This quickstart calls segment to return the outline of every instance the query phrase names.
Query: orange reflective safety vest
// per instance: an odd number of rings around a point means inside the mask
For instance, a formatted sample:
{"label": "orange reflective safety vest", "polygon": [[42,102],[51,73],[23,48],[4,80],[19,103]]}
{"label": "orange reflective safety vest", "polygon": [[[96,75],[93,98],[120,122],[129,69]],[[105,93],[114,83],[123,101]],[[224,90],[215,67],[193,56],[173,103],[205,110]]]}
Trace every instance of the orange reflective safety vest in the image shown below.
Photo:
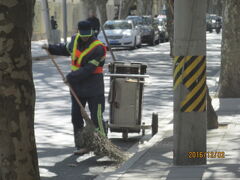
{"label": "orange reflective safety vest", "polygon": [[[102,42],[98,40],[93,41],[88,48],[87,48],[83,51],[82,52],[77,49],[78,41],[78,39],[80,36],[78,33],[75,38],[73,47],[72,56],[72,61],[71,70],[74,71],[78,70],[81,66],[83,58],[91,52],[95,47],[99,46],[103,46],[105,51],[104,56],[100,59],[105,59],[106,53],[106,48]],[[103,67],[101,66],[99,66],[99,62],[95,60],[91,60],[91,63],[97,66],[96,70],[92,73],[97,74],[103,73]]]}

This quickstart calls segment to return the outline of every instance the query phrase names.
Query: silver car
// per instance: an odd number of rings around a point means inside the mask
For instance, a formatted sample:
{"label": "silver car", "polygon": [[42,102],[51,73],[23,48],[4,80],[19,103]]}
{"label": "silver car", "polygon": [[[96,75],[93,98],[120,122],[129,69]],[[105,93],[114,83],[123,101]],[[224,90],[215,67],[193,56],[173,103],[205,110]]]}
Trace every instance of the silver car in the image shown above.
{"label": "silver car", "polygon": [[[128,47],[132,49],[134,49],[141,46],[141,34],[140,30],[136,27],[135,28],[134,24],[132,20],[110,20],[105,22],[104,26],[103,26],[109,42],[112,47]],[[107,47],[107,44],[102,31],[101,31],[98,36],[98,39],[104,43]]]}

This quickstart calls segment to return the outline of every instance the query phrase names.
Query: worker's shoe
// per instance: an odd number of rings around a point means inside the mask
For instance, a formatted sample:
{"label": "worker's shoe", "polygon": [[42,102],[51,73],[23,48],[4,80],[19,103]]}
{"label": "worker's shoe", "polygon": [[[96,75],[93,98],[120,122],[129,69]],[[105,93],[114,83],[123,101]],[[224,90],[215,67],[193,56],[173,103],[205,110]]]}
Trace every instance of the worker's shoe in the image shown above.
{"label": "worker's shoe", "polygon": [[78,149],[74,151],[74,155],[83,155],[90,152],[89,149],[85,148],[78,148]]}

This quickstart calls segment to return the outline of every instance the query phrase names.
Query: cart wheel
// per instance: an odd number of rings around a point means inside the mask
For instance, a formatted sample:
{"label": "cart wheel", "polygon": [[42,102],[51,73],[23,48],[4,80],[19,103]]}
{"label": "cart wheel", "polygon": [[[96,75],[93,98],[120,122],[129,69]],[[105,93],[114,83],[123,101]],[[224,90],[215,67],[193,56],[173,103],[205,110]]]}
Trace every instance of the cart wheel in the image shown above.
{"label": "cart wheel", "polygon": [[106,137],[108,134],[108,130],[109,126],[108,121],[104,121],[106,122],[103,122],[104,130]]}
{"label": "cart wheel", "polygon": [[158,114],[157,113],[153,113],[152,116],[152,136],[154,136],[158,131]]}
{"label": "cart wheel", "polygon": [[128,137],[128,130],[124,130],[122,133],[122,137],[124,141],[127,141]]}
{"label": "cart wheel", "polygon": [[145,136],[145,127],[144,129],[145,123],[143,121],[142,126],[143,124],[142,132],[142,136]]}

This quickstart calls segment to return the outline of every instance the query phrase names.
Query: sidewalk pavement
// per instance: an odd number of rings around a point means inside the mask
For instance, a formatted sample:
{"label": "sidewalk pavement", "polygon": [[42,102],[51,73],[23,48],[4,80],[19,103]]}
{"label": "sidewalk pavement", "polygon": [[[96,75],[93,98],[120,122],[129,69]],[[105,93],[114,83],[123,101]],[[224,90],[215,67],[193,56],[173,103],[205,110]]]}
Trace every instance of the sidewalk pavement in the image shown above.
{"label": "sidewalk pavement", "polygon": [[164,126],[163,130],[160,121],[159,133],[155,135],[145,147],[137,153],[117,170],[113,173],[105,174],[95,179],[100,180],[100,179],[111,180],[186,180],[220,180],[225,179],[229,180],[240,179],[240,167],[239,163],[240,159],[240,106],[240,99],[217,99],[213,99],[213,104],[218,114],[219,128],[214,130],[208,130],[207,135],[207,152],[225,152],[225,158],[217,158],[207,159],[207,165],[191,166],[177,166],[173,165],[173,129],[172,125]]}
{"label": "sidewalk pavement", "polygon": [[43,44],[47,44],[47,40],[42,40],[38,41],[32,41],[31,45],[32,59],[35,60],[40,60],[48,58],[48,56],[46,52],[46,51],[41,48]]}

